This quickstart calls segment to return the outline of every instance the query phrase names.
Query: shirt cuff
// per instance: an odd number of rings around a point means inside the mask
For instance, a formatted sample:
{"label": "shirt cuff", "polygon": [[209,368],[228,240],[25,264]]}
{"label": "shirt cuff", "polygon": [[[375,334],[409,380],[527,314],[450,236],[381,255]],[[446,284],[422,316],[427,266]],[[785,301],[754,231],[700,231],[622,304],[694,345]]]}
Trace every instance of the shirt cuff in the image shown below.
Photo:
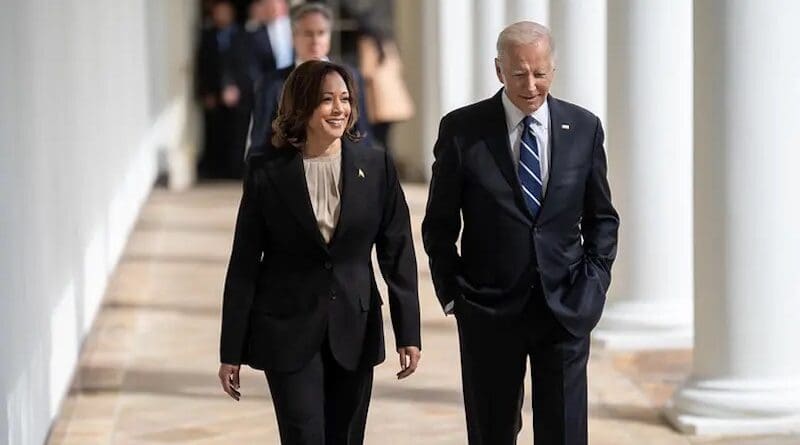
{"label": "shirt cuff", "polygon": [[446,315],[451,315],[453,314],[454,304],[454,300],[449,301],[444,307],[444,311]]}

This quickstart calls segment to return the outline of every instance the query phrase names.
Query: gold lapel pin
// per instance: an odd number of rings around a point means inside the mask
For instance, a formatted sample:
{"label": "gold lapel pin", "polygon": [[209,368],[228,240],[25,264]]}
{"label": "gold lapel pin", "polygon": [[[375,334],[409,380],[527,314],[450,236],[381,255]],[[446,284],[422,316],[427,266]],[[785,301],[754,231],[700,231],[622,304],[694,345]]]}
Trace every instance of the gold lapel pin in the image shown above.
{"label": "gold lapel pin", "polygon": [[562,124],[561,127],[563,130],[568,130],[570,129],[570,125],[568,124]]}
{"label": "gold lapel pin", "polygon": [[363,170],[359,168],[358,171],[358,177],[363,178],[365,177],[365,174]]}

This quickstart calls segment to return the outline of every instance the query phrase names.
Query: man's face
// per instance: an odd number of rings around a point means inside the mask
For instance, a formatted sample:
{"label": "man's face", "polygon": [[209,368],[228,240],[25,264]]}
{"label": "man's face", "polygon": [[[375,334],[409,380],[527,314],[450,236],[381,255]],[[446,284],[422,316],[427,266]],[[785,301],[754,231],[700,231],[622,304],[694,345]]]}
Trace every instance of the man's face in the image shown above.
{"label": "man's face", "polygon": [[529,44],[508,44],[501,58],[495,60],[496,71],[499,80],[505,86],[507,95],[513,104],[525,114],[533,113],[544,103],[550,90],[554,76],[555,68],[549,46],[546,41],[539,41]]}
{"label": "man's face", "polygon": [[318,60],[327,57],[330,50],[331,38],[330,22],[320,13],[308,13],[297,22],[293,34],[293,43],[298,59],[303,61],[312,60]]}
{"label": "man's face", "polygon": [[228,3],[218,3],[213,7],[212,12],[212,20],[214,24],[217,28],[224,28],[232,24],[235,18],[235,14],[232,5]]}

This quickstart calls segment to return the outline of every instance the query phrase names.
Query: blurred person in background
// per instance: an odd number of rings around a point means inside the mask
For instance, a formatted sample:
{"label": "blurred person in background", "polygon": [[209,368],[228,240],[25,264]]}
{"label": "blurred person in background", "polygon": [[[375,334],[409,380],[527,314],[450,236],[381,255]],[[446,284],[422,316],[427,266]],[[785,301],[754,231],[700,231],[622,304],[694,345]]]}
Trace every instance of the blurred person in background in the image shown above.
{"label": "blurred person in background", "polygon": [[197,70],[196,76],[197,92],[203,106],[205,132],[204,147],[198,167],[198,177],[211,179],[230,178],[241,178],[250,113],[252,108],[253,84],[248,72],[250,63],[249,44],[247,37],[235,22],[235,9],[229,1],[219,0],[213,4],[211,11],[212,25],[202,32],[196,64]]}
{"label": "blurred person in background", "polygon": [[[368,2],[356,0],[307,0],[306,3],[316,3],[325,4],[335,9],[344,25],[338,28],[338,41],[341,60],[345,63],[356,65],[359,61],[358,52],[358,42],[365,37],[369,37],[380,43],[394,38],[394,0],[372,0]],[[379,48],[382,55],[384,49]]]}
{"label": "blurred person in background", "polygon": [[[294,48],[296,57],[295,65],[276,71],[257,85],[248,156],[264,152],[269,145],[272,133],[272,122],[277,114],[277,109],[285,81],[296,65],[309,60],[328,60],[331,47],[331,34],[334,18],[331,9],[321,3],[306,3],[291,8],[291,22]],[[348,66],[358,92],[360,113],[356,125],[357,130],[365,137],[364,144],[372,144],[371,131],[366,115],[368,111],[362,92],[364,89],[363,78],[356,68]]]}
{"label": "blurred person in background", "polygon": [[288,77],[274,125],[271,148],[250,158],[235,230],[233,246],[224,289],[220,351],[219,379],[224,391],[237,401],[241,398],[239,374],[241,364],[265,371],[283,444],[362,445],[373,380],[373,367],[385,360],[381,299],[370,260],[373,247],[388,290],[388,298],[400,368],[396,378],[403,379],[415,372],[420,357],[421,339],[416,263],[408,207],[391,159],[385,151],[364,145],[355,126],[359,111],[350,71],[341,65],[315,60],[300,64]]}
{"label": "blurred person in background", "polygon": [[247,19],[244,25],[244,29],[249,33],[255,32],[262,23],[260,17],[260,2],[256,1],[252,1],[248,6],[247,11]]}
{"label": "blurred person in background", "polygon": [[286,0],[255,0],[250,6],[251,17],[247,25],[247,30],[250,40],[252,53],[251,78],[254,83],[275,71],[293,65],[294,59],[291,26],[288,11],[288,5]]}
{"label": "blurred person in background", "polygon": [[212,15],[212,11],[216,0],[201,0],[201,27],[203,31],[213,26]]}

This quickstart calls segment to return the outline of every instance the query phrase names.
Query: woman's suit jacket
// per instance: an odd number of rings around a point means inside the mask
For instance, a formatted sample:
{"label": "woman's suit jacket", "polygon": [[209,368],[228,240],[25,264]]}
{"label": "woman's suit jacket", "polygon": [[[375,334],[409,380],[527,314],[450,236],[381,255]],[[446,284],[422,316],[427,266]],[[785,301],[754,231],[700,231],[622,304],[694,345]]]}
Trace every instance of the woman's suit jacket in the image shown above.
{"label": "woman's suit jacket", "polygon": [[371,266],[371,252],[374,244],[381,271],[387,284],[391,315],[397,346],[421,346],[416,264],[407,204],[390,157],[384,152],[342,139],[342,187],[340,218],[330,243],[325,242],[318,228],[307,189],[301,152],[293,148],[272,149],[250,158],[237,220],[232,252],[225,283],[221,335],[221,363],[249,364],[252,368],[291,372],[302,367],[318,352],[327,334],[334,358],[345,368],[354,369],[361,365],[375,365],[385,359],[381,302]]}

